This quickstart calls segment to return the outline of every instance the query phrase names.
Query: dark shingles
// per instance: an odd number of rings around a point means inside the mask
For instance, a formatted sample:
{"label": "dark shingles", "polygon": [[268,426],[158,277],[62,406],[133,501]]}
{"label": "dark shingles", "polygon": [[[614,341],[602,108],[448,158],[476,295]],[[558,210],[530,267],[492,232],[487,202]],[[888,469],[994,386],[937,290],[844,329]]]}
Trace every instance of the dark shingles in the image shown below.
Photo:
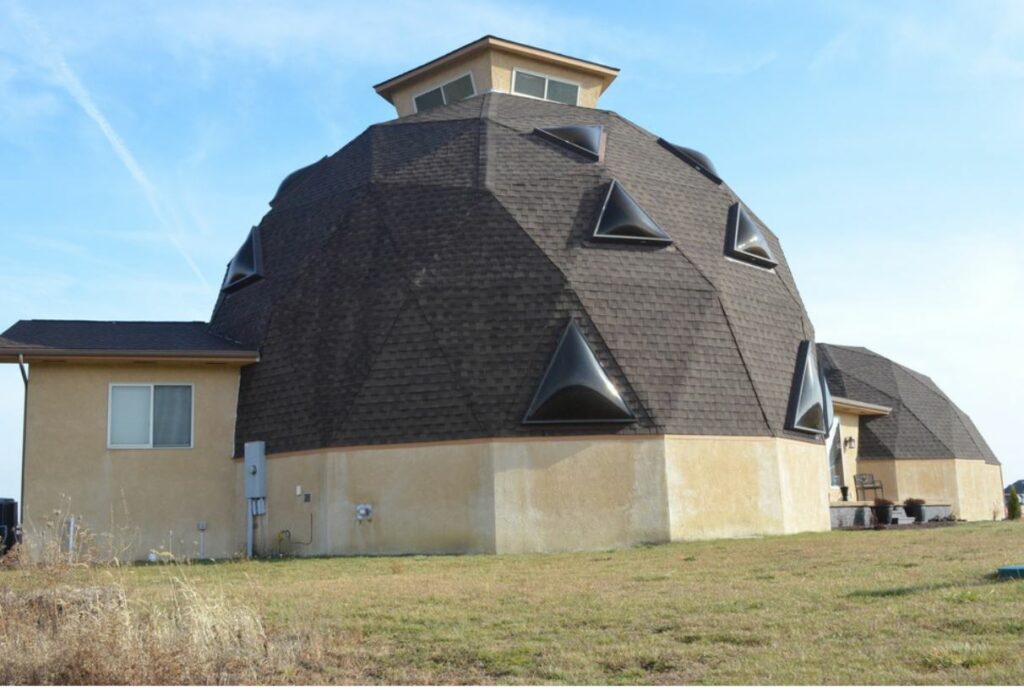
{"label": "dark shingles", "polygon": [[252,351],[253,347],[247,347],[239,341],[212,334],[205,322],[117,321],[39,320],[24,320],[16,323],[0,336],[0,349],[25,352],[30,351],[44,354],[48,351],[171,352],[222,352],[226,353]]}
{"label": "dark shingles", "polygon": [[946,396],[930,378],[864,348],[820,344],[818,350],[833,395],[892,407],[892,412],[886,416],[861,418],[859,457],[878,459],[982,459],[991,464],[999,464],[997,459],[969,417]]}
{"label": "dark shingles", "polygon": [[[242,371],[237,440],[265,439],[273,452],[328,446],[468,437],[579,433],[649,433],[792,436],[783,429],[797,347],[813,334],[776,237],[765,233],[781,265],[774,273],[724,259],[725,220],[736,197],[667,152],[652,135],[613,113],[497,94],[490,94],[372,127],[288,189],[262,223],[266,279],[220,300],[211,321],[219,333],[254,338],[262,347],[262,361]],[[640,419],[635,425],[527,428],[519,424],[567,319],[576,319],[600,361]],[[674,247],[602,246],[589,240],[610,180],[617,179],[675,241]],[[531,134],[535,127],[601,123],[609,134],[605,163],[590,163]]]}

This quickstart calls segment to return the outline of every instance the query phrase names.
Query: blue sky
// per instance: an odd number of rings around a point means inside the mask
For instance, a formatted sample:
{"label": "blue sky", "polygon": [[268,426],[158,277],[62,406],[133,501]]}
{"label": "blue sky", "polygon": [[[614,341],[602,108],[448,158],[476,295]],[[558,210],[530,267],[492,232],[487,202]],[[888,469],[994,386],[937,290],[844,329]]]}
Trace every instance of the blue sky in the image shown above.
{"label": "blue sky", "polygon": [[[930,375],[973,417],[1003,462],[1006,481],[1024,477],[1024,452],[1015,440],[1024,378],[1019,362],[1024,323],[1024,221],[1018,209],[1024,194],[1024,2],[558,2],[315,2],[33,3],[0,1],[0,329],[21,318],[208,319],[227,260],[261,216],[283,175],[343,146],[366,127],[394,115],[371,85],[488,33],[620,67],[623,72],[600,102],[654,132],[707,153],[732,187],[780,237],[821,342],[864,345]],[[21,384],[16,366],[0,366],[0,495],[17,496],[21,430]]]}

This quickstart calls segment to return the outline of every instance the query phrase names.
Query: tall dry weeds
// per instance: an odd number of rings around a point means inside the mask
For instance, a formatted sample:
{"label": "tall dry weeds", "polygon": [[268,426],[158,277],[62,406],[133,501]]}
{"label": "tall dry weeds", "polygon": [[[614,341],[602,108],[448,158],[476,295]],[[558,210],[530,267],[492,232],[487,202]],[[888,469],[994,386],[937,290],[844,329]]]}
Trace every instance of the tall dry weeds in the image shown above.
{"label": "tall dry weeds", "polygon": [[4,557],[0,567],[20,571],[14,587],[0,588],[0,685],[41,684],[88,685],[254,684],[286,676],[294,654],[289,646],[270,644],[259,613],[249,605],[228,599],[221,590],[188,577],[188,567],[168,565],[163,587],[147,587],[145,598],[126,584],[130,566],[122,566],[118,559],[96,559],[93,539],[84,529],[76,535],[75,546],[69,552],[63,511],[57,511],[41,533],[50,535],[35,542],[31,559],[18,546]]}

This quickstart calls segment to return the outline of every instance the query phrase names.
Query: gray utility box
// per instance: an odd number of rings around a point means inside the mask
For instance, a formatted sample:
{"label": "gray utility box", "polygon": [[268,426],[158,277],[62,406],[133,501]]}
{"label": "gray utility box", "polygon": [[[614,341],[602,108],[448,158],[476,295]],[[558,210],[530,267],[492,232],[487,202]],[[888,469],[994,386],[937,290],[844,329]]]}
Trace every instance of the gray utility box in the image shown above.
{"label": "gray utility box", "polygon": [[246,499],[263,498],[267,496],[266,462],[265,441],[254,441],[244,443],[245,483],[245,495]]}

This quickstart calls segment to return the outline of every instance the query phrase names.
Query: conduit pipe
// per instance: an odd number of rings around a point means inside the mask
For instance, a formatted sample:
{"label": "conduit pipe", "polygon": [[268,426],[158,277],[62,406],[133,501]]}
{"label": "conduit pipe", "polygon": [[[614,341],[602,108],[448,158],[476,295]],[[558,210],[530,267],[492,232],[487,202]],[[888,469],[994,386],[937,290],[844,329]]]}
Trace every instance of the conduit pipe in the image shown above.
{"label": "conduit pipe", "polygon": [[25,507],[25,487],[26,465],[27,418],[28,398],[28,390],[29,376],[23,354],[19,352],[18,357],[19,369],[22,377],[24,386],[23,405],[23,424],[22,447],[21,470],[20,499],[19,514],[18,519],[19,525],[24,525]]}

